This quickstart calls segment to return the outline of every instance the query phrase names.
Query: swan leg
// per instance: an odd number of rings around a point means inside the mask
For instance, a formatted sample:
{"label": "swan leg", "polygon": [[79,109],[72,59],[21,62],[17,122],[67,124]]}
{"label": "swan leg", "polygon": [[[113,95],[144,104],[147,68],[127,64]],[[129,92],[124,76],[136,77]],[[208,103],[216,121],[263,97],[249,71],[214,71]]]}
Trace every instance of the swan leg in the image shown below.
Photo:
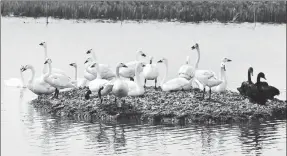
{"label": "swan leg", "polygon": [[144,84],[144,88],[146,88],[146,82],[147,80],[145,78]]}
{"label": "swan leg", "polygon": [[56,87],[56,92],[55,90],[56,95],[55,98],[58,99],[59,91]]}
{"label": "swan leg", "polygon": [[132,77],[130,77],[130,81],[134,81],[134,78]]}
{"label": "swan leg", "polygon": [[157,89],[157,85],[156,87],[157,81],[157,77],[155,80],[155,89]]}
{"label": "swan leg", "polygon": [[115,98],[115,101],[114,101],[116,105],[117,101],[116,96]]}
{"label": "swan leg", "polygon": [[203,92],[202,101],[204,99],[205,95],[205,88],[204,86]]}
{"label": "swan leg", "polygon": [[49,99],[54,99],[56,97],[56,93],[57,89],[55,89],[54,95]]}
{"label": "swan leg", "polygon": [[101,87],[98,92],[98,96],[100,100],[100,104],[102,104],[102,100],[103,100],[101,96],[101,90],[105,89],[103,88],[105,87]]}
{"label": "swan leg", "polygon": [[209,101],[211,98],[211,87],[209,87]]}

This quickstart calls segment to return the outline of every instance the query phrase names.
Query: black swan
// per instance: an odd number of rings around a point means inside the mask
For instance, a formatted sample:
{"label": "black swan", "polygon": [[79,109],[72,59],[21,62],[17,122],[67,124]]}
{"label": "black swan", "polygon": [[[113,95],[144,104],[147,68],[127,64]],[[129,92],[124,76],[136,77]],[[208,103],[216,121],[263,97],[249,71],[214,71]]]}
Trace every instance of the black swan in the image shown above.
{"label": "black swan", "polygon": [[280,93],[278,89],[272,86],[269,86],[267,82],[260,82],[260,78],[262,78],[266,80],[265,75],[264,73],[260,72],[257,77],[257,82],[254,84],[250,84],[249,86],[251,87],[247,88],[247,90],[246,95],[248,96],[251,102],[255,102],[264,105],[267,101],[269,98],[270,100],[274,98],[274,96],[279,95]]}
{"label": "black swan", "polygon": [[252,79],[251,81],[251,76],[253,76],[253,69],[251,66],[248,70],[248,81],[246,81],[242,82],[241,87],[238,87],[237,89],[241,95],[246,96],[246,92],[248,88],[249,88],[252,83],[253,85]]}

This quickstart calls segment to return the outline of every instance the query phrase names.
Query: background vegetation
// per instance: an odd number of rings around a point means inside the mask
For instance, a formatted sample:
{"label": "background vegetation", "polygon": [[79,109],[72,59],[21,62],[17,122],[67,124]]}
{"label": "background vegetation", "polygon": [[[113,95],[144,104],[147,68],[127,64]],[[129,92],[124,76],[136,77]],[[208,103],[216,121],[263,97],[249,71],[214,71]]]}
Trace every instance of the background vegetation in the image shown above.
{"label": "background vegetation", "polygon": [[146,2],[132,1],[126,1],[82,2],[78,1],[71,2],[49,1],[48,2],[40,1],[32,2],[34,1],[1,1],[1,12],[2,16],[9,16],[40,17],[49,17],[69,19],[99,19],[122,20],[161,20],[189,22],[209,21],[230,22],[254,22],[256,19],[256,22],[286,23],[286,1],[274,2],[268,2],[234,1],[203,2],[195,1],[150,1]]}

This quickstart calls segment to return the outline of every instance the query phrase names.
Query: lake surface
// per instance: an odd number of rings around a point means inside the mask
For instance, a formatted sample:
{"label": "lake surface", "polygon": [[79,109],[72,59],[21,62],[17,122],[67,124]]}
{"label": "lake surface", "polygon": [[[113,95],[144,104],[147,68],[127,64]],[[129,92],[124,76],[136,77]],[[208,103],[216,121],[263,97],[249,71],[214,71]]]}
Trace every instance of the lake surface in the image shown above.
{"label": "lake surface", "polygon": [[[36,110],[27,103],[37,96],[28,90],[23,91],[23,98],[20,98],[20,89],[5,86],[3,82],[10,78],[19,78],[19,71],[20,65],[30,64],[34,66],[36,71],[36,76],[40,76],[44,61],[44,49],[39,46],[39,42],[48,41],[48,55],[53,61],[53,66],[64,70],[73,78],[74,71],[68,64],[77,61],[79,68],[78,77],[83,77],[83,64],[86,58],[85,53],[90,48],[95,49],[99,62],[109,64],[114,68],[117,63],[130,61],[135,59],[135,51],[140,50],[154,56],[156,60],[164,56],[169,60],[169,70],[168,79],[176,76],[178,68],[185,62],[187,54],[191,57],[193,65],[197,57],[197,53],[189,48],[195,43],[199,43],[201,51],[201,60],[199,65],[200,69],[209,69],[218,73],[220,69],[220,62],[225,56],[233,60],[227,66],[228,85],[229,89],[234,90],[247,78],[247,69],[251,64],[254,69],[254,82],[258,73],[262,71],[266,74],[267,82],[276,87],[281,91],[280,99],[286,99],[286,25],[257,24],[254,30],[254,24],[233,24],[207,23],[195,24],[164,22],[154,22],[138,23],[134,22],[116,23],[77,22],[73,20],[52,20],[47,27],[44,19],[18,18],[2,18],[1,25],[1,135],[1,155],[27,155],[31,156],[48,155],[164,155],[274,155],[286,155],[286,120],[267,121],[262,123],[251,123],[216,125],[188,125],[184,126],[164,125],[147,125],[131,123],[105,123],[63,119],[50,115],[42,110]],[[30,72],[24,72],[26,83],[30,76]],[[161,78],[165,69],[161,64],[160,68]]]}

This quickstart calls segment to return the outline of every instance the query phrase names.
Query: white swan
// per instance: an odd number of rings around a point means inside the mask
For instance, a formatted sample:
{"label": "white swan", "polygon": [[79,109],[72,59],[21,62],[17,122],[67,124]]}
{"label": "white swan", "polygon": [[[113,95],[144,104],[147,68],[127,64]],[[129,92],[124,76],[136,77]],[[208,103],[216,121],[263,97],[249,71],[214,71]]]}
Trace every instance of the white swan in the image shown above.
{"label": "white swan", "polygon": [[93,62],[92,58],[88,58],[84,63],[85,67],[84,74],[84,78],[85,78],[90,81],[94,80],[95,78],[96,80],[97,75],[94,75],[88,72],[87,70],[91,65]]}
{"label": "white swan", "polygon": [[139,62],[139,58],[140,56],[142,57],[146,57],[146,54],[141,51],[138,51],[136,55],[136,60],[134,61],[132,61],[124,64],[129,68],[120,68],[119,73],[119,75],[123,77],[128,78],[132,81],[134,81],[135,73],[136,64]]}
{"label": "white swan", "polygon": [[89,90],[87,92],[84,98],[88,100],[90,97],[89,95],[93,92],[97,92],[100,99],[100,103],[102,104],[102,96],[104,96],[111,92],[113,87],[113,83],[110,81],[101,78],[101,74],[99,72],[99,64],[97,63],[95,63],[91,65],[91,68],[96,68],[97,74],[98,75],[97,78],[91,81],[90,81],[88,86]]}
{"label": "white swan", "polygon": [[179,69],[178,73],[179,77],[185,78],[185,79],[189,80],[193,78],[194,76],[194,69],[190,64],[190,58],[188,55],[186,59],[186,64],[182,65]]}
{"label": "white swan", "polygon": [[[119,69],[122,67],[128,68],[127,67],[125,64],[121,63],[120,62],[116,68],[116,79],[115,79],[113,84],[112,93],[117,97],[121,99],[122,98],[128,96],[129,89],[128,85],[125,80],[122,80],[119,75]],[[118,107],[121,107],[121,104],[118,104]],[[115,104],[116,102],[116,97],[115,99]]]}
{"label": "white swan", "polygon": [[[115,78],[116,76],[112,71],[109,65],[103,64],[99,64],[99,69],[102,79],[104,79],[111,80]],[[97,62],[96,56],[94,51],[95,50],[91,49],[87,51],[86,54],[91,54],[94,60],[94,62]],[[96,75],[97,72],[88,67],[87,70],[90,73],[94,75]]]}
{"label": "white swan", "polygon": [[221,63],[221,68],[220,75],[219,79],[223,81],[221,84],[213,88],[212,87],[212,91],[217,92],[224,92],[226,90],[227,86],[226,70],[225,66],[226,62],[230,62],[233,61],[227,58],[224,58],[222,62]]}
{"label": "white swan", "polygon": [[43,76],[39,77],[40,78],[35,78],[35,70],[33,66],[31,65],[27,65],[23,68],[21,68],[22,73],[23,72],[27,70],[28,69],[30,69],[32,71],[32,75],[29,81],[28,82],[27,86],[29,90],[30,90],[34,93],[38,95],[46,94],[50,94],[54,92],[55,90],[56,89],[49,84],[44,81]]}
{"label": "white swan", "polygon": [[143,70],[143,67],[145,67],[145,63],[141,62],[139,62],[136,64],[135,73],[135,81],[128,81],[128,80],[126,81],[128,85],[129,89],[128,94],[130,96],[139,96],[143,95],[145,91],[143,86],[141,85],[140,80],[140,72],[144,71]]}
{"label": "white swan", "polygon": [[56,88],[55,93],[56,94],[52,97],[54,98],[58,98],[59,91],[60,89],[71,88],[76,88],[76,87],[72,82],[71,78],[65,75],[57,73],[52,73],[52,67],[51,63],[52,63],[51,59],[47,59],[44,64],[47,64],[48,62],[48,71],[45,75],[44,73],[44,78],[45,82],[46,82],[52,86]]}
{"label": "white swan", "polygon": [[5,85],[9,87],[24,88],[28,87],[25,85],[25,84],[22,71],[24,67],[25,66],[21,66],[20,71],[20,79],[18,78],[11,78],[7,80],[4,80]]}
{"label": "white swan", "polygon": [[200,89],[203,89],[203,97],[202,97],[204,100],[205,90],[206,90],[205,88],[206,86],[209,87],[209,91],[210,95],[209,96],[209,100],[211,97],[211,88],[220,85],[223,81],[218,79],[213,71],[207,70],[198,70],[198,66],[200,58],[200,53],[199,46],[196,42],[196,44],[190,48],[193,49],[191,50],[196,49],[198,53],[198,57],[197,62],[195,66],[195,76],[194,78],[197,83],[198,86],[199,84]]}
{"label": "white swan", "polygon": [[76,63],[70,63],[69,65],[75,68],[75,80],[72,82],[78,87],[82,87],[86,86],[87,80],[88,79],[82,78],[78,78],[77,74],[77,70],[78,68]]}
{"label": "white swan", "polygon": [[192,88],[191,84],[192,80],[188,80],[184,78],[178,77],[170,80],[166,82],[165,83],[166,76],[167,78],[168,68],[168,60],[166,58],[162,58],[162,59],[157,62],[160,63],[164,63],[166,67],[166,71],[163,79],[160,85],[163,92],[164,91],[172,91],[187,90],[191,90]]}
{"label": "white swan", "polygon": [[143,75],[145,80],[144,83],[144,88],[146,85],[146,81],[149,80],[154,80],[155,82],[155,90],[157,87],[156,88],[157,80],[157,79],[159,75],[159,72],[157,67],[156,64],[152,64],[153,57],[151,55],[150,59],[150,63],[145,65],[144,69],[143,70]]}
{"label": "white swan", "polygon": [[[47,43],[45,42],[41,42],[39,45],[43,47],[44,47],[44,62],[48,59],[47,48]],[[63,70],[55,68],[52,68],[52,72],[55,73],[63,74],[66,75],[66,74]],[[44,74],[48,72],[48,65],[46,64],[44,64],[43,73]]]}

